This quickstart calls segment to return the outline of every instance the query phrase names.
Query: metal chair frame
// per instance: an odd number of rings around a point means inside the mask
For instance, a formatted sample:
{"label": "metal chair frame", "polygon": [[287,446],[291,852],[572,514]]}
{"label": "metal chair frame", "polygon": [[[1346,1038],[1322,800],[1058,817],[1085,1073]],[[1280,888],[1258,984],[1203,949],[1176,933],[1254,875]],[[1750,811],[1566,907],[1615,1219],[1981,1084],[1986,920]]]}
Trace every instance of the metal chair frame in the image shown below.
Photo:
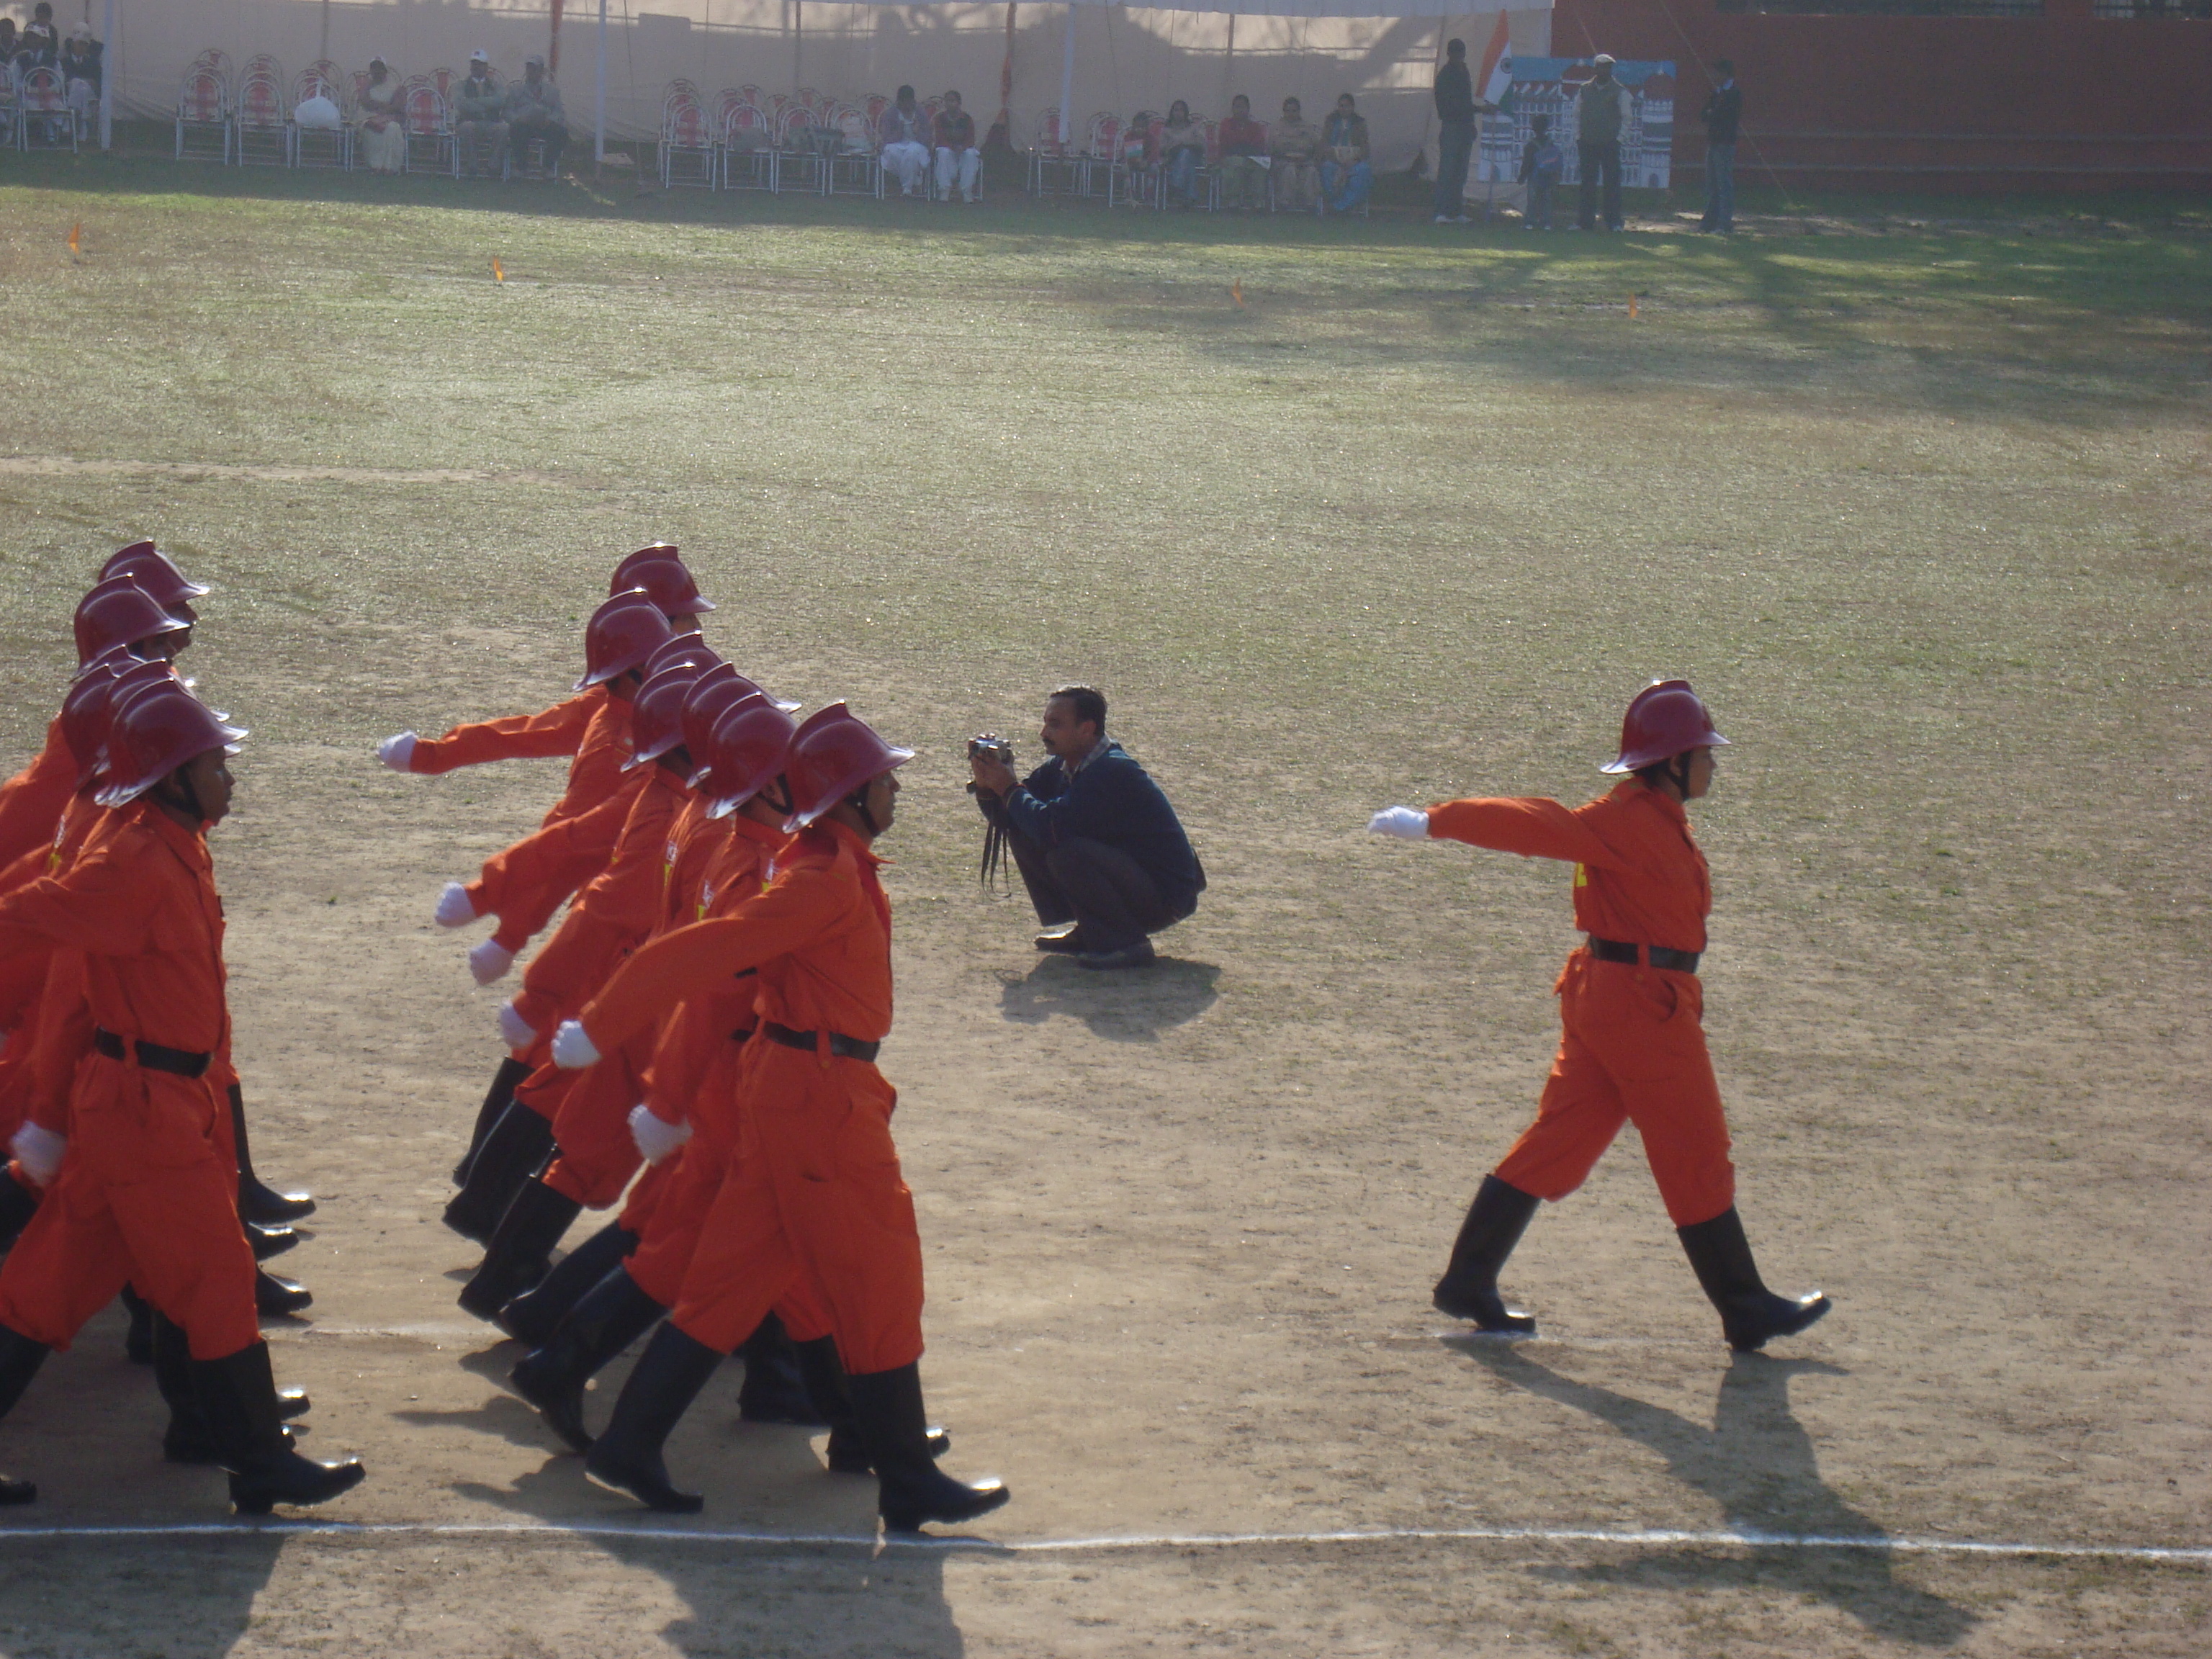
{"label": "metal chair frame", "polygon": [[[180,88],[175,120],[175,159],[214,160],[222,166],[229,161],[231,126],[228,84],[222,71],[210,63],[196,62],[186,72]],[[217,152],[211,157],[194,142],[212,131]]]}

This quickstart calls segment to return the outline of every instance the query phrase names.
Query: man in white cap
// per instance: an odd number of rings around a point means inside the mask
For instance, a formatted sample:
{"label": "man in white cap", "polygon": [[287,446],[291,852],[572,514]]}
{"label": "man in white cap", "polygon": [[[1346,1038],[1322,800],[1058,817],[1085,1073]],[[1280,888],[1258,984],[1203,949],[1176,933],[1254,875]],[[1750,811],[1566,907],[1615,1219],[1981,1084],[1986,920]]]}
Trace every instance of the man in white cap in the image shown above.
{"label": "man in white cap", "polygon": [[1595,228],[1601,175],[1603,180],[1603,212],[1606,229],[1617,232],[1623,228],[1620,141],[1630,107],[1627,88],[1614,78],[1614,58],[1601,52],[1593,59],[1594,76],[1578,94],[1577,143],[1580,184],[1579,228],[1585,232]]}
{"label": "man in white cap", "polygon": [[560,92],[547,73],[544,58],[533,55],[526,59],[524,80],[510,88],[504,104],[509,151],[526,164],[528,148],[533,142],[544,143],[545,171],[549,176],[558,178],[560,154],[568,137]]}
{"label": "man in white cap", "polygon": [[490,173],[496,176],[504,171],[508,129],[502,113],[502,94],[491,70],[488,52],[480,47],[470,55],[468,74],[456,93],[455,139],[461,177],[478,176],[480,146],[489,146]]}

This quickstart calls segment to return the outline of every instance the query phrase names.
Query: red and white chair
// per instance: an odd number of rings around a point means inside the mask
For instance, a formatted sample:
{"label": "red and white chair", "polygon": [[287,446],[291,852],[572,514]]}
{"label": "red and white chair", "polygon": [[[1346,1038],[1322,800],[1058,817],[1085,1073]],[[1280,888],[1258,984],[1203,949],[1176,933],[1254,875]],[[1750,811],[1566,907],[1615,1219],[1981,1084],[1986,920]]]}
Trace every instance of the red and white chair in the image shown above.
{"label": "red and white chair", "polygon": [[43,129],[43,148],[61,149],[64,144],[73,154],[79,149],[76,118],[67,105],[65,81],[58,68],[43,64],[21,72],[15,86],[15,134],[17,149],[26,151],[33,147],[33,128]]}
{"label": "red and white chair", "polygon": [[671,83],[664,94],[659,143],[659,170],[664,189],[689,186],[714,190],[717,181],[716,139],[696,85],[681,80]]}
{"label": "red and white chair", "polygon": [[315,96],[325,97],[337,106],[340,123],[335,129],[300,127],[287,111],[290,142],[289,165],[296,168],[330,167],[350,171],[354,162],[354,135],[350,122],[352,80],[333,61],[320,58],[300,73],[294,82],[293,108]]}
{"label": "red and white chair", "polygon": [[881,199],[884,193],[883,173],[876,128],[861,106],[846,104],[836,110],[830,125],[839,135],[827,164],[826,194],[865,194]]}
{"label": "red and white chair", "polygon": [[755,101],[743,100],[726,105],[720,131],[720,188],[726,190],[776,190],[776,136],[771,117]]}
{"label": "red and white chair", "polygon": [[226,165],[229,159],[230,123],[229,91],[226,76],[211,63],[196,62],[185,72],[176,110],[174,159],[214,160]]}
{"label": "red and white chair", "polygon": [[290,165],[290,106],[286,100],[286,76],[278,62],[264,53],[247,60],[233,107],[230,154],[234,165]]}
{"label": "red and white chair", "polygon": [[401,116],[406,142],[405,165],[408,171],[441,172],[458,177],[459,161],[447,103],[433,75],[416,75],[404,82]]}

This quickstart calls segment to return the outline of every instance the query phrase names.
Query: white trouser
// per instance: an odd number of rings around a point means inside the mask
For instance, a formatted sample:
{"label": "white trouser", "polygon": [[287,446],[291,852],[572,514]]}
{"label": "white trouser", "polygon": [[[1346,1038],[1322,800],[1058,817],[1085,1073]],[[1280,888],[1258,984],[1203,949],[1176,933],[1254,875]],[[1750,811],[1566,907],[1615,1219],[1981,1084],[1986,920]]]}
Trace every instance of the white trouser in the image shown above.
{"label": "white trouser", "polygon": [[921,180],[928,163],[928,149],[919,142],[896,142],[883,145],[881,155],[883,167],[898,184],[902,191],[910,193]]}
{"label": "white trouser", "polygon": [[958,150],[941,145],[935,149],[935,179],[939,197],[949,199],[956,176],[963,198],[970,200],[974,198],[980,173],[981,161],[980,151],[973,147]]}

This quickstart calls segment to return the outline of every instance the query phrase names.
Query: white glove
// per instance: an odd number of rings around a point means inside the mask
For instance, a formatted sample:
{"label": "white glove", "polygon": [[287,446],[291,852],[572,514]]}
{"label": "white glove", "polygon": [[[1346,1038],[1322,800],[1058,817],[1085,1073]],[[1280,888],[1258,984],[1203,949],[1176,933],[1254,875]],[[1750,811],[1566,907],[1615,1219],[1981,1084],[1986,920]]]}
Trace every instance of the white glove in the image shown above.
{"label": "white glove", "polygon": [[652,1112],[647,1105],[641,1103],[630,1111],[628,1120],[634,1142],[647,1164],[659,1165],[692,1138],[693,1128],[688,1122],[672,1125]]}
{"label": "white glove", "polygon": [[416,732],[410,729],[387,738],[376,745],[377,758],[390,769],[403,773],[410,771],[411,755],[418,739]]}
{"label": "white glove", "polygon": [[467,958],[471,973],[479,986],[489,986],[504,976],[512,967],[515,954],[500,945],[493,939],[485,939],[470,951]]}
{"label": "white glove", "polygon": [[538,1033],[512,1000],[501,1005],[497,1015],[497,1022],[501,1035],[510,1048],[518,1050],[526,1049],[533,1044]]}
{"label": "white glove", "polygon": [[597,1064],[602,1057],[579,1020],[562,1021],[551,1044],[551,1054],[556,1066],[563,1069],[578,1070]]}
{"label": "white glove", "polygon": [[477,920],[477,914],[463,883],[449,879],[434,908],[434,918],[440,927],[456,929]]}
{"label": "white glove", "polygon": [[1394,806],[1374,813],[1367,827],[1371,833],[1407,840],[1426,839],[1429,834],[1429,815],[1425,811],[1402,806]]}
{"label": "white glove", "polygon": [[42,1188],[50,1186],[63,1161],[66,1139],[27,1120],[10,1139],[9,1146],[16,1162]]}

